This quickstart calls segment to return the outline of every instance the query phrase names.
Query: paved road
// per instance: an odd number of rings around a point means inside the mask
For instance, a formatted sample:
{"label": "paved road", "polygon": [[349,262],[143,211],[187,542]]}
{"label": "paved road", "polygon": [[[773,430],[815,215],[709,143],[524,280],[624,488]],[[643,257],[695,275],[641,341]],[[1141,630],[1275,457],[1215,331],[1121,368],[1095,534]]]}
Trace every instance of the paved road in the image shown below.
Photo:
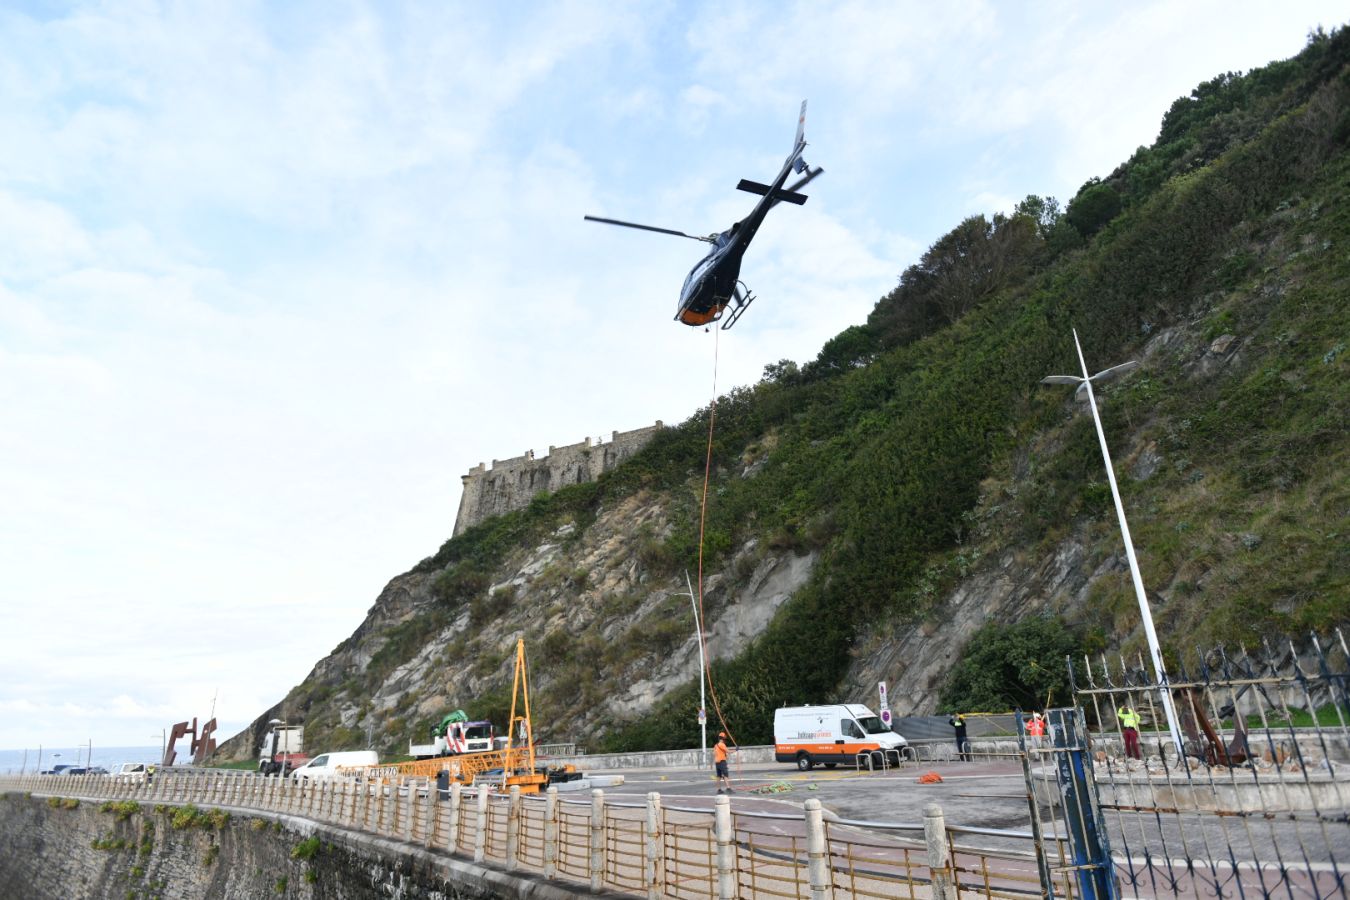
{"label": "paved road", "polygon": [[[1183,816],[1111,811],[1106,816],[1107,830],[1125,893],[1130,896],[1209,896],[1246,893],[1249,897],[1275,893],[1317,897],[1344,896],[1350,867],[1350,825],[1344,818],[1330,821],[1247,819],[1208,814]],[[772,764],[736,766],[733,759],[733,812],[787,814],[787,818],[759,820],[754,830],[786,839],[802,835],[801,810],[804,800],[815,796],[833,820],[922,826],[924,807],[933,802],[941,806],[948,826],[1030,832],[1031,819],[1021,767],[1015,760],[987,760],[913,765],[884,774],[840,768],[799,773],[793,766]],[[663,806],[710,810],[716,799],[716,784],[705,769],[628,770],[623,785],[605,790],[614,799],[660,791]],[[975,833],[957,835],[960,844],[997,853],[1001,873],[1017,882],[1037,879],[1034,862],[1009,858],[1033,850],[1028,839]],[[910,829],[873,829],[863,825],[857,838],[873,849],[868,851],[882,869],[904,865],[906,848],[922,847],[922,834]],[[957,863],[974,870],[987,861],[975,856],[958,856]],[[915,778],[927,771],[939,773],[942,783],[919,785]],[[1062,833],[1063,825],[1050,818],[1044,823],[1048,834]],[[788,788],[782,792],[760,793],[769,785]]]}

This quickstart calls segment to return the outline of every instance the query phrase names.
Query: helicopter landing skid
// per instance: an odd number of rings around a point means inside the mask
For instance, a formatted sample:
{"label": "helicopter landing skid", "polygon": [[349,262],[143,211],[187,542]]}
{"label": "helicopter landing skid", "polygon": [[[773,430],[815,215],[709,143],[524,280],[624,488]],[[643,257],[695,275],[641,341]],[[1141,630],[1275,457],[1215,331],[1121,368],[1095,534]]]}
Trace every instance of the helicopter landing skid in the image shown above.
{"label": "helicopter landing skid", "polygon": [[743,282],[738,281],[734,293],[735,307],[728,318],[721,326],[722,331],[732,327],[754,300],[755,296]]}

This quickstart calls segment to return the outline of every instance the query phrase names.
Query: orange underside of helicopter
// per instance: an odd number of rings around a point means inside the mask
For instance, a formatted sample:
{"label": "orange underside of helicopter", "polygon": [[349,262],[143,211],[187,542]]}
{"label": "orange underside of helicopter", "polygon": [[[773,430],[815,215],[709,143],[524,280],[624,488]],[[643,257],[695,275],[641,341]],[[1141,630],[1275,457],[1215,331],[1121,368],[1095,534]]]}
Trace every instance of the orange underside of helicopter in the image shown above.
{"label": "orange underside of helicopter", "polygon": [[708,310],[703,312],[699,312],[692,310],[685,310],[680,315],[680,321],[688,325],[694,326],[707,324],[717,319],[725,308],[725,304],[720,304],[712,307]]}

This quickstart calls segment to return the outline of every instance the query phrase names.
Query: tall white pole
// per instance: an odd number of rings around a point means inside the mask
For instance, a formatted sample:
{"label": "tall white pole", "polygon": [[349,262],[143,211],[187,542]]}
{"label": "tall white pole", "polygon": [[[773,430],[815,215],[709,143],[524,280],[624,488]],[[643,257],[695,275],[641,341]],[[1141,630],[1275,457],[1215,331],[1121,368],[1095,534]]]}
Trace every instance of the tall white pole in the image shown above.
{"label": "tall white pole", "polygon": [[1077,352],[1110,487],[1117,513],[1119,525],[1150,651],[1172,741],[1180,759],[1184,757],[1184,749],[1180,737],[1180,730],[1170,691],[1152,615],[1134,550],[1130,531],[1114,474],[1112,463],[1096,404],[1092,383],[1075,328],[1073,332]]}
{"label": "tall white pole", "polygon": [[700,673],[700,688],[699,721],[701,736],[701,743],[700,766],[706,766],[707,760],[705,685],[706,667],[704,652],[704,640],[698,606],[689,577],[686,571],[686,583],[693,608],[696,631],[696,639],[699,651]]}

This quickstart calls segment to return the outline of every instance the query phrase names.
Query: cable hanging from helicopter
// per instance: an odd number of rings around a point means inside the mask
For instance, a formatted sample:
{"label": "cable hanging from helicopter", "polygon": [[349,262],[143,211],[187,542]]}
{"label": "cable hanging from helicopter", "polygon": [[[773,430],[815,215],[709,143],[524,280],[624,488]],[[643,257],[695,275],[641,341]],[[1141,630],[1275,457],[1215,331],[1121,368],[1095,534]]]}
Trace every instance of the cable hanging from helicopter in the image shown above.
{"label": "cable hanging from helicopter", "polygon": [[[799,191],[824,171],[821,167],[811,168],[802,157],[805,147],[804,126],[807,103],[804,99],[802,103],[793,148],[775,179],[769,185],[742,179],[736,188],[762,197],[749,214],[726,230],[703,238],[680,231],[608,218],[586,215],[584,220],[678,236],[711,244],[713,249],[692,268],[683,285],[675,319],[689,326],[701,326],[720,321],[722,330],[728,329],[736,323],[755,298],[739,277],[743,256],[770,209],[782,201],[802,206],[808,198]],[[803,176],[792,185],[786,183],[793,172]]]}

